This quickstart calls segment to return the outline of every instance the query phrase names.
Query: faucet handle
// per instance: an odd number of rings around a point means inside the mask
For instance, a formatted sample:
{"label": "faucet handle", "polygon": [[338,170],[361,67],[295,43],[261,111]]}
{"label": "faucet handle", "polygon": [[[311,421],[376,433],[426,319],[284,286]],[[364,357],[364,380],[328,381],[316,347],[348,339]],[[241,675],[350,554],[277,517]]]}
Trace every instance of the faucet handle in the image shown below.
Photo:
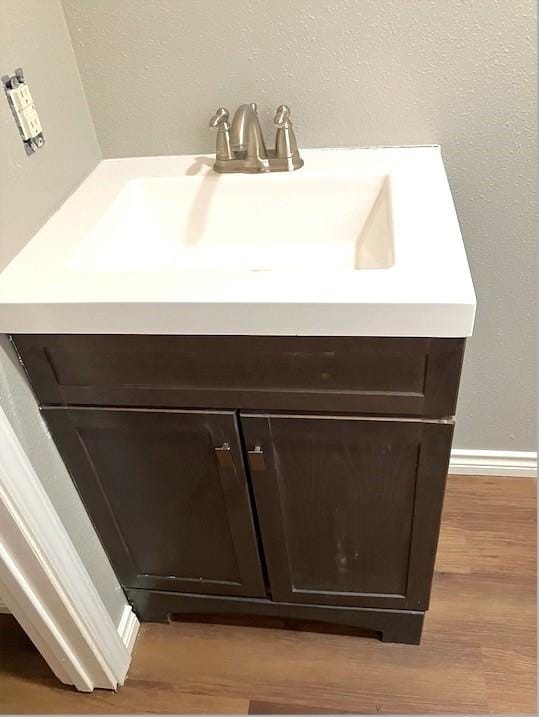
{"label": "faucet handle", "polygon": [[277,109],[274,118],[274,122],[277,127],[275,145],[275,158],[284,161],[288,170],[297,169],[303,166],[303,161],[299,154],[295,135],[290,118],[290,108],[286,105],[280,105]]}
{"label": "faucet handle", "polygon": [[223,107],[219,107],[216,111],[210,120],[209,127],[217,128],[222,126],[227,131],[230,127],[228,120],[230,115],[228,110]]}
{"label": "faucet handle", "polygon": [[287,128],[292,125],[289,121],[290,113],[290,108],[286,105],[283,104],[278,107],[275,114],[274,119],[274,123],[277,127],[282,128]]}
{"label": "faucet handle", "polygon": [[216,152],[216,161],[225,161],[233,159],[233,154],[231,149],[229,132],[230,128],[229,119],[229,111],[223,107],[219,107],[214,115],[210,120],[209,127],[217,129]]}

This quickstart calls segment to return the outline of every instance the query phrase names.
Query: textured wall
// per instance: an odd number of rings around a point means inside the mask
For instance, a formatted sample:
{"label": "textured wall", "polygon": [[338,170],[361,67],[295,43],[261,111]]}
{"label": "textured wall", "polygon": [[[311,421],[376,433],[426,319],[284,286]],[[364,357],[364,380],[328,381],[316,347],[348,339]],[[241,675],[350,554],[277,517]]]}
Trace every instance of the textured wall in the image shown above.
{"label": "textured wall", "polygon": [[[27,157],[2,90],[0,96],[0,268],[17,252],[71,191],[99,161],[100,153],[86,103],[59,0],[0,0],[0,75],[11,73],[18,65],[24,68],[41,118],[47,143],[36,155]],[[125,601],[124,596],[70,478],[43,424],[34,398],[6,336],[0,336],[0,402],[97,587],[114,621],[118,623]]]}
{"label": "textured wall", "polygon": [[32,157],[27,156],[2,88],[0,93],[0,270],[5,266],[58,206],[100,160],[100,153],[61,7],[59,0],[0,0],[0,75],[11,74],[16,67],[23,66],[41,120],[46,140],[46,146]]}

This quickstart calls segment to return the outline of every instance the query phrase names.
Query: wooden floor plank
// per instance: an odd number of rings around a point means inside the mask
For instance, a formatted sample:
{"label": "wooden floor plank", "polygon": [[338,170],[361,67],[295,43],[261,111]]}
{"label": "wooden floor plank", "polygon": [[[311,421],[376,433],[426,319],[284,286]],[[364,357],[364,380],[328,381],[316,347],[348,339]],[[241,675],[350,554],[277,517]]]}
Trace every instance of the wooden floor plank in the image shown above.
{"label": "wooden floor plank", "polygon": [[[435,711],[452,712],[456,701],[463,711],[486,712],[486,691],[481,672],[481,655],[478,645],[461,644],[449,646],[440,654],[435,643],[428,639],[425,647],[416,650],[414,646],[385,644],[373,639],[359,639],[353,636],[324,634],[243,627],[175,623],[171,625],[154,626],[145,634],[144,651],[137,659],[131,674],[136,679],[147,679],[155,669],[164,681],[173,683],[179,678],[187,691],[206,694],[214,691],[217,677],[221,694],[238,698],[247,694],[253,699],[269,702],[303,703],[330,710],[362,712]],[[175,661],[167,659],[163,651],[163,642],[169,642],[171,633],[177,634],[175,642],[183,648]]]}
{"label": "wooden floor plank", "polygon": [[[300,714],[332,714],[332,710],[324,709],[303,704],[299,704],[268,702],[253,700],[250,702],[249,711],[249,715],[277,715],[281,714],[285,715]],[[347,714],[347,712],[341,711],[341,714]]]}
{"label": "wooden floor plank", "polygon": [[248,714],[249,700],[240,698],[228,698],[221,695],[200,695],[187,693],[178,685],[155,681],[141,682],[129,679],[125,686],[115,693],[102,690],[97,690],[90,694],[76,692],[59,684],[54,678],[35,678],[30,681],[9,675],[1,678],[0,713],[51,714],[129,714],[149,713],[162,714],[166,713],[185,714]]}
{"label": "wooden floor plank", "polygon": [[186,621],[163,625],[143,624],[136,646],[128,682],[117,694],[99,691],[86,696],[58,684],[31,644],[11,618],[0,619],[0,712],[92,713],[249,713],[253,714],[391,713],[536,714],[536,523],[535,480],[449,476],[431,605],[421,646],[395,645],[342,633],[282,630],[272,622],[255,626]]}
{"label": "wooden floor plank", "polygon": [[[536,655],[534,651],[518,650],[513,651],[506,649],[482,648],[483,668],[487,689],[488,702],[492,707],[492,712],[511,714],[524,714],[533,712],[533,706],[537,715],[537,706],[531,699],[531,689],[535,683],[536,665]],[[528,689],[522,688],[528,676],[530,683]]]}

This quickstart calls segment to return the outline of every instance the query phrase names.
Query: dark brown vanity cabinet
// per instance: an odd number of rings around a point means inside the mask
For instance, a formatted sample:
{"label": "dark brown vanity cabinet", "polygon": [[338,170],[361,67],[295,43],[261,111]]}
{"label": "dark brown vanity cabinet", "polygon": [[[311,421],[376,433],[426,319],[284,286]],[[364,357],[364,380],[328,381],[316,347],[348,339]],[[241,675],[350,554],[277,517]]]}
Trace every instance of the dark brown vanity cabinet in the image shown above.
{"label": "dark brown vanity cabinet", "polygon": [[121,582],[142,619],[166,620],[171,613],[252,614],[338,623],[378,631],[386,641],[418,642],[430,594],[464,340],[446,339],[405,339],[257,337],[27,336],[13,337],[48,425]]}

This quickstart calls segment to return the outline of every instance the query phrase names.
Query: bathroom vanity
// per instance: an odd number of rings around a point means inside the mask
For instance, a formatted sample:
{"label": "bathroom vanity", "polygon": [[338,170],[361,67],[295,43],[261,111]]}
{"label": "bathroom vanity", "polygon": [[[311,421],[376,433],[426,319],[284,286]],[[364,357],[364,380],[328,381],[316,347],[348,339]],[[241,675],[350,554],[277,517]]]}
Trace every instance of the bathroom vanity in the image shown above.
{"label": "bathroom vanity", "polygon": [[174,612],[249,613],[324,620],[381,631],[384,640],[418,642],[430,591],[464,343],[461,339],[419,339],[344,337],[257,337],[17,335],[15,341],[47,422],[121,582],[141,619],[162,621]]}
{"label": "bathroom vanity", "polygon": [[41,411],[126,593],[142,620],[165,621],[174,613],[259,615],[327,622],[377,631],[384,641],[419,643],[430,594],[465,340],[474,327],[475,295],[438,147],[304,152],[305,168],[288,176],[216,177],[203,157],[105,160],[0,276],[0,330],[10,334],[41,407]]}

